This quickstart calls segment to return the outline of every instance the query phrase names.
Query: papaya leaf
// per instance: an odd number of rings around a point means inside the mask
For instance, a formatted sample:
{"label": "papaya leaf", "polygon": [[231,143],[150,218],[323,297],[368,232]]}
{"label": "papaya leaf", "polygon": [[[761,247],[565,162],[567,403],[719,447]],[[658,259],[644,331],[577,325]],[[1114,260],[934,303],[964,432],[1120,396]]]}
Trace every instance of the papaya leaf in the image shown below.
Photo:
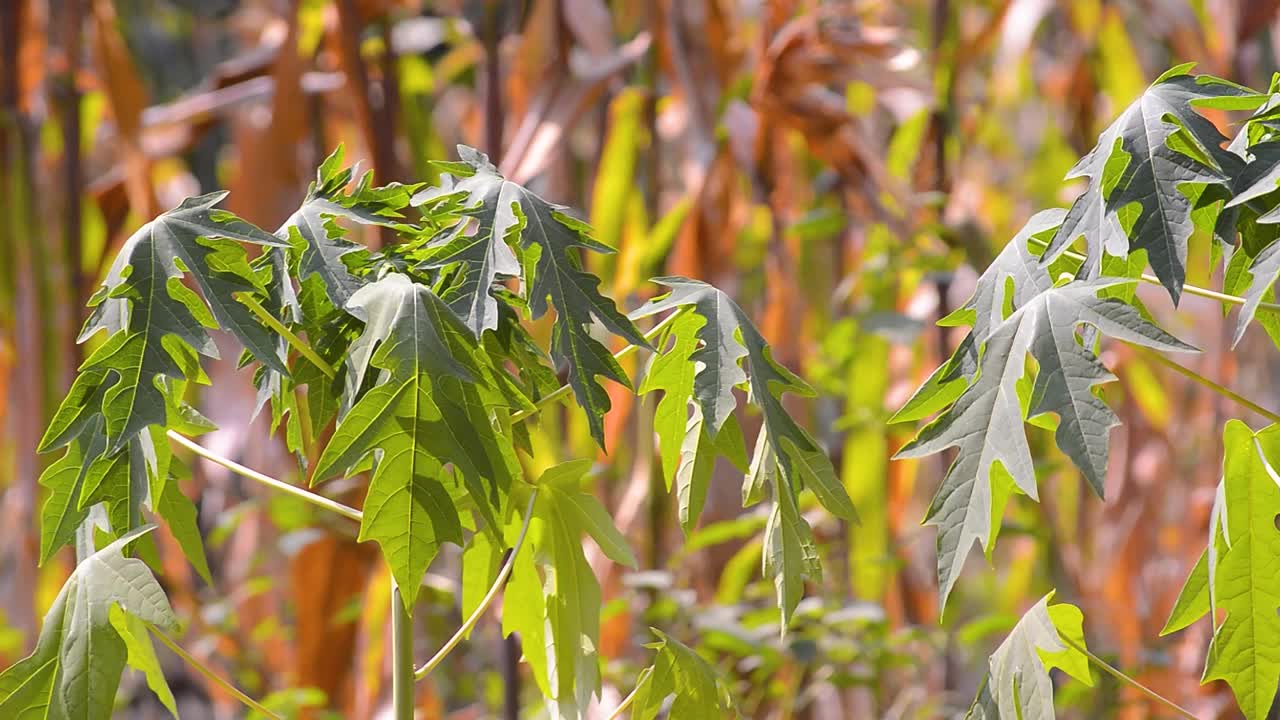
{"label": "papaya leaf", "polygon": [[336,307],[344,307],[354,292],[366,282],[349,268],[346,260],[367,253],[367,249],[346,239],[346,229],[336,221],[341,219],[368,225],[397,226],[406,224],[398,212],[407,205],[410,195],[416,186],[389,186],[385,188],[370,188],[368,173],[352,193],[345,191],[357,172],[356,167],[342,168],[344,150],[341,145],[317,168],[317,175],[301,205],[277,231],[276,236],[289,242],[291,261],[296,269],[294,276],[301,283],[314,276],[320,279],[326,293]]}
{"label": "papaya leaf", "polygon": [[1082,615],[1077,607],[1067,604],[1049,605],[1051,593],[1030,608],[989,659],[988,674],[967,717],[976,720],[1017,720],[1021,718],[1038,718],[1049,720],[1055,717],[1054,690],[1048,671],[1056,666],[1087,685],[1093,684],[1086,656],[1062,640],[1064,635],[1083,648]]}
{"label": "papaya leaf", "polygon": [[1280,557],[1280,533],[1274,521],[1280,510],[1280,482],[1276,467],[1280,460],[1280,426],[1273,425],[1256,432],[1238,420],[1229,421],[1224,430],[1224,475],[1226,552],[1216,556],[1216,571],[1210,575],[1217,609],[1226,613],[1215,627],[1202,681],[1225,680],[1231,687],[1245,716],[1251,720],[1266,718],[1272,706],[1280,676],[1280,577],[1275,573],[1275,558]]}
{"label": "papaya leaf", "polygon": [[[775,505],[766,529],[763,571],[775,581],[785,629],[803,593],[803,577],[818,579],[820,570],[810,528],[799,512],[797,496],[807,486],[826,509],[845,520],[856,521],[856,511],[825,452],[782,406],[783,393],[813,394],[807,383],[773,360],[768,343],[738,305],[729,296],[704,282],[669,276],[653,280],[671,289],[670,294],[657,298],[631,314],[637,318],[687,307],[704,322],[699,325],[677,321],[676,330],[692,332],[701,345],[691,352],[689,339],[678,338],[667,353],[676,353],[668,371],[663,369],[661,356],[653,361],[661,374],[650,387],[662,386],[675,397],[673,406],[663,408],[662,433],[673,438],[679,400],[688,386],[688,377],[680,377],[679,363],[694,361],[693,393],[707,438],[714,443],[738,404],[735,387],[746,385],[750,401],[762,411],[763,425],[744,487],[744,506],[759,501],[770,486]],[[692,469],[682,495],[682,525],[692,528],[700,495],[705,492],[697,470]],[[681,448],[693,446],[695,457],[698,440],[684,440]]]}
{"label": "papaya leaf", "polygon": [[[479,228],[473,236],[461,235],[462,229],[444,238],[441,253],[427,263],[437,265],[462,264],[468,276],[452,303],[475,335],[497,326],[498,310],[493,294],[495,282],[517,271],[515,255],[508,243],[518,243],[524,292],[532,319],[541,318],[552,305],[557,310],[551,345],[554,358],[568,364],[570,382],[577,402],[586,412],[593,437],[603,447],[603,416],[610,408],[608,394],[595,378],[602,376],[630,388],[629,381],[606,347],[588,332],[597,320],[607,331],[641,348],[650,346],[631,320],[618,311],[613,301],[598,292],[600,279],[582,269],[578,249],[611,254],[613,249],[591,238],[588,225],[565,214],[566,208],[548,202],[501,175],[484,154],[465,146],[458,147],[462,163],[451,164],[449,170],[464,175],[449,192],[465,194],[468,211],[477,216]],[[421,203],[438,192],[432,189],[414,199]]]}
{"label": "papaya leaf", "polygon": [[[1088,186],[1072,206],[1044,256],[1044,264],[1054,259],[1082,234],[1086,239],[1088,261],[1080,277],[1096,278],[1103,251],[1120,257],[1139,249],[1146,249],[1151,267],[1177,305],[1186,276],[1187,241],[1193,229],[1192,203],[1183,187],[1192,184],[1225,184],[1227,179],[1221,168],[1222,144],[1227,139],[1195,108],[1231,102],[1250,93],[1246,88],[1207,75],[1191,76],[1187,64],[1164,73],[1100,135],[1097,145],[1067,174],[1067,179],[1089,177]],[[1119,215],[1130,204],[1138,205],[1138,214],[1126,237]]]}
{"label": "papaya leaf", "polygon": [[703,417],[701,406],[693,401],[696,367],[691,357],[700,343],[695,333],[705,322],[702,316],[686,312],[675,319],[658,343],[658,348],[670,348],[654,356],[639,389],[640,394],[663,391],[654,414],[654,427],[659,439],[663,471],[669,491],[674,481],[677,490],[679,519],[683,530],[687,533],[695,526],[704,504],[716,455],[723,454],[745,471],[747,466],[741,431],[731,413],[723,426],[713,437]]}
{"label": "papaya leaf", "polygon": [[[402,275],[392,274],[355,292],[348,307],[368,318],[365,330],[353,345],[349,359],[355,375],[372,366],[383,375],[382,382],[363,395],[341,421],[318,461],[313,482],[323,481],[374,456],[374,471],[366,501],[359,539],[378,541],[400,587],[416,589],[443,542],[462,544],[462,525],[456,498],[469,492],[476,509],[490,527],[496,528],[517,463],[509,447],[495,431],[488,410],[502,395],[475,382],[483,378],[474,338],[435,294]],[[414,593],[406,594],[406,603],[412,607]],[[466,491],[456,483],[459,475]]]}
{"label": "papaya leaf", "polygon": [[657,651],[653,664],[644,671],[638,683],[630,717],[634,720],[654,720],[661,711],[668,697],[673,699],[668,716],[672,718],[737,718],[739,714],[726,684],[711,665],[694,650],[655,628],[649,628],[660,640],[647,646]]}
{"label": "papaya leaf", "polygon": [[998,325],[982,347],[979,374],[951,408],[921,430],[915,439],[898,451],[897,458],[923,457],[951,447],[960,448],[927,513],[926,522],[938,526],[938,570],[943,606],[975,541],[987,549],[990,542],[994,502],[991,473],[997,462],[1009,473],[1016,488],[1032,499],[1038,499],[1035,474],[1023,424],[1025,417],[1018,390],[1029,354],[1040,364],[1030,396],[1029,417],[1055,412],[1059,418],[1055,440],[1101,497],[1108,456],[1110,429],[1118,423],[1115,415],[1091,388],[1114,378],[1075,337],[1076,326],[1085,323],[1112,337],[1156,349],[1181,351],[1194,349],[1142,318],[1135,308],[1119,300],[1098,298],[1098,292],[1131,281],[1114,277],[1075,282],[1040,293]]}
{"label": "papaya leaf", "polygon": [[548,469],[537,482],[539,489],[526,542],[533,552],[521,552],[514,565],[506,596],[513,601],[504,604],[503,635],[519,632],[536,681],[546,698],[550,717],[577,720],[585,717],[592,698],[600,689],[599,643],[600,629],[601,589],[584,553],[582,535],[587,534],[614,561],[634,566],[634,557],[598,500],[580,490],[577,485],[592,463],[576,459]]}
{"label": "papaya leaf", "polygon": [[143,560],[124,557],[124,548],[155,528],[143,525],[82,560],[64,584],[45,617],[34,651],[0,674],[0,717],[90,720],[109,720],[120,677],[131,655],[147,668],[135,654],[151,644],[149,637],[132,637],[133,649],[112,623],[112,608],[118,606],[127,616],[164,629],[174,630],[178,624],[162,589]]}

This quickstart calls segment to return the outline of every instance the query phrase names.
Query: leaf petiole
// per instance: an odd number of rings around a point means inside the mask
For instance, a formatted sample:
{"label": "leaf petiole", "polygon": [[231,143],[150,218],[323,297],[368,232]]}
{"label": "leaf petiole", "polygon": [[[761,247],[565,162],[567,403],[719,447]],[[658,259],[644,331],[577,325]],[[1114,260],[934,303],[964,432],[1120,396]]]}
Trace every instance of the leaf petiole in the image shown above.
{"label": "leaf petiole", "polygon": [[1193,370],[1150,350],[1134,345],[1133,347],[1141,354],[1216,393],[1274,423],[1280,423],[1280,414],[1271,411],[1253,402],[1228,388],[1205,377]]}
{"label": "leaf petiole", "polygon": [[[1215,300],[1224,303],[1243,306],[1247,299],[1237,296],[1227,294],[1188,284],[1183,284],[1182,291],[1188,294]],[[1258,309],[1274,313],[1280,313],[1280,303],[1260,302]],[[1138,278],[1143,282],[1159,286],[1164,284],[1155,276],[1144,273]],[[1086,260],[1086,256],[1067,249],[1062,255],[1071,259],[1082,262]],[[1048,243],[1032,236],[1028,241],[1041,249],[1048,248]]]}
{"label": "leaf petiole", "polygon": [[268,312],[253,296],[246,293],[238,293],[235,298],[251,311],[271,329],[278,333],[282,337],[305,358],[315,366],[330,379],[336,378],[336,369],[321,358],[317,352],[283,323]]}
{"label": "leaf petiole", "polygon": [[626,711],[635,700],[642,685],[638,684],[620,703],[608,717],[607,720],[616,720],[621,717],[622,713]]}
{"label": "leaf petiole", "polygon": [[233,697],[247,707],[270,718],[277,720],[283,720],[282,716],[270,710],[250,697],[185,650],[161,630],[150,623],[146,624],[151,633],[167,647],[185,662],[211,682],[224,690]]}
{"label": "leaf petiole", "polygon": [[414,680],[422,680],[436,668],[475,626],[502,589],[505,587],[506,581],[513,569],[516,558],[524,542],[531,520],[538,490],[535,486],[529,499],[522,527],[518,538],[490,589],[467,619],[435,655],[414,672]]}
{"label": "leaf petiole", "polygon": [[1065,634],[1060,633],[1059,638],[1073,649],[1083,654],[1098,667],[1120,681],[1137,689],[1152,699],[1163,704],[1181,716],[1193,720],[1198,720],[1194,714],[1171,700],[1161,695],[1108,663],[1081,645],[1077,643]]}
{"label": "leaf petiole", "polygon": [[[517,412],[511,416],[510,421],[512,425],[519,423],[538,413],[547,406],[559,400],[569,394],[572,389],[569,384],[565,384],[542,398],[536,403],[533,409]],[[646,341],[651,340],[656,337],[679,316],[686,312],[687,308],[682,307],[664,318],[648,331],[642,334]],[[640,346],[632,344],[628,345],[612,355],[615,360],[620,360],[626,357],[636,350]]]}
{"label": "leaf petiole", "polygon": [[363,516],[361,511],[326,497],[264,474],[242,465],[200,445],[173,430],[168,430],[167,437],[198,455],[235,473],[269,487],[294,496],[318,507],[331,511],[358,522],[362,522]]}

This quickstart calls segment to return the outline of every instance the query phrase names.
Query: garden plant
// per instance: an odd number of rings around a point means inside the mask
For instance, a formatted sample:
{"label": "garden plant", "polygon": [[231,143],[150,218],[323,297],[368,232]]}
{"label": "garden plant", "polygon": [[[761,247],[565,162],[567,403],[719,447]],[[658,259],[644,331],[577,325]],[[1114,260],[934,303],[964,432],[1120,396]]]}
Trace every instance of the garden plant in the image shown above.
{"label": "garden plant", "polygon": [[[151,220],[124,243],[98,291],[79,340],[92,348],[43,437],[41,451],[61,453],[39,479],[48,494],[39,514],[41,559],[73,545],[77,564],[46,616],[33,654],[0,673],[0,718],[109,718],[122,673],[132,666],[176,716],[153,641],[177,653],[262,716],[279,716],[182,649],[177,618],[158,579],[153,529],[163,523],[201,576],[210,575],[193,501],[177,485],[183,459],[194,455],[358,525],[359,540],[376,543],[393,579],[390,659],[396,720],[413,718],[415,686],[490,617],[520,640],[526,665],[553,718],[584,718],[601,689],[601,593],[584,538],[616,564],[636,566],[633,550],[589,485],[594,457],[536,468],[528,425],[559,403],[577,409],[604,454],[610,383],[658,395],[652,435],[682,529],[697,528],[718,459],[740,468],[742,505],[767,507],[759,564],[773,585],[783,635],[822,569],[808,514],[815,506],[852,524],[858,516],[824,446],[792,416],[793,399],[813,394],[806,382],[776,360],[762,333],[729,294],[693,278],[657,277],[657,297],[628,313],[604,292],[583,258],[611,252],[574,213],[503,177],[483,153],[462,145],[437,184],[375,184],[334,153],[322,164],[302,206],[273,234],[218,208],[224,193],[196,196]],[[1158,284],[1172,309],[1189,293],[1239,308],[1236,342],[1254,321],[1280,345],[1280,306],[1271,301],[1280,263],[1280,85],[1262,93],[1179,66],[1161,76],[1111,124],[1067,177],[1085,182],[1071,207],[1037,212],[981,275],[971,299],[942,323],[971,328],[954,353],[897,412],[894,422],[928,421],[898,457],[953,453],[925,520],[937,530],[937,577],[942,607],[975,545],[991,555],[1009,499],[1040,493],[1026,424],[1047,430],[1102,502],[1112,429],[1119,423],[1103,395],[1112,376],[1099,357],[1107,343],[1123,343],[1275,423],[1280,416],[1178,364],[1177,356],[1197,350],[1160,327],[1135,290],[1138,283]],[[1226,680],[1246,718],[1267,718],[1280,679],[1280,429],[1229,420],[1223,429],[1223,470],[1205,547],[1165,628],[1171,634],[1199,621],[1214,623],[1203,680]],[[1088,685],[1095,666],[1187,718],[1194,716],[1088,651],[1081,611],[1048,595],[1027,612],[995,651],[968,715],[977,718],[1054,717],[1053,667]],[[208,383],[201,359],[217,357],[212,327],[237,337],[263,409],[296,458],[306,487],[262,474],[200,444],[197,436],[213,427],[190,403],[193,386]],[[655,627],[651,663],[610,717],[721,718],[737,714],[730,684],[697,652]],[[461,548],[461,627],[425,660],[414,645],[411,624],[425,575],[446,544]],[[374,251],[346,238],[352,225],[376,225],[395,240]],[[1223,266],[1221,290],[1189,285],[1188,262]],[[1209,257],[1188,257],[1188,239],[1199,230],[1215,238]],[[1239,114],[1232,138],[1201,113],[1206,109]],[[527,324],[553,315],[550,348],[538,345]],[[761,428],[752,444],[744,432],[747,417]]]}

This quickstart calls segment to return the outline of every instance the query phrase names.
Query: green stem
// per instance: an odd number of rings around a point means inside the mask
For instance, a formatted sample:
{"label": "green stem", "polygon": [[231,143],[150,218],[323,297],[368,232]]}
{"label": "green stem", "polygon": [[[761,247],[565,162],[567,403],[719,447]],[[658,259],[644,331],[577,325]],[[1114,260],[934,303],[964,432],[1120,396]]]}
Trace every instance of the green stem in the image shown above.
{"label": "green stem", "polygon": [[507,559],[489,590],[472,613],[449,640],[445,643],[435,655],[414,672],[414,680],[421,680],[431,673],[472,630],[505,586],[506,581],[513,569],[515,561],[525,539],[533,513],[534,505],[538,492],[535,487],[529,499],[521,531]]}
{"label": "green stem", "polygon": [[1084,647],[1065,635],[1059,634],[1060,638],[1068,645],[1077,651],[1083,654],[1093,663],[1116,679],[1137,689],[1152,699],[1166,706],[1181,716],[1193,720],[1198,720],[1196,716],[1188,710],[1156,692],[1103,660]]}
{"label": "green stem", "polygon": [[200,456],[237,474],[279,491],[284,492],[318,507],[337,513],[357,522],[362,522],[363,516],[361,511],[326,497],[264,474],[242,465],[220,455],[198,444],[175,431],[170,430],[166,433],[170,439]]}
{"label": "green stem", "polygon": [[1234,402],[1275,423],[1280,423],[1280,415],[1257,404],[1224,386],[1219,384],[1180,364],[1165,357],[1161,354],[1140,346],[1133,346],[1142,355]]}
{"label": "green stem", "polygon": [[616,709],[608,716],[607,720],[618,720],[636,699],[640,686],[638,684],[620,703]]}
{"label": "green stem", "polygon": [[210,681],[225,691],[247,707],[270,718],[277,720],[284,720],[281,716],[267,708],[247,695],[186,651],[160,629],[147,622],[148,628],[154,636],[189,665]]}
{"label": "green stem", "polygon": [[[1229,304],[1244,305],[1247,299],[1238,296],[1226,294],[1188,284],[1183,284],[1183,292]],[[1258,309],[1274,313],[1280,313],[1280,303],[1260,302]],[[1157,277],[1144,273],[1139,278],[1144,282],[1159,286],[1164,285]],[[1087,259],[1084,255],[1068,250],[1062,253],[1064,256],[1083,263]],[[1032,237],[1029,241],[1041,248],[1048,248],[1048,242]]]}
{"label": "green stem", "polygon": [[397,720],[414,720],[414,677],[411,616],[399,586],[392,580],[391,614],[392,620],[392,663],[393,717]]}
{"label": "green stem", "polygon": [[328,363],[312,348],[283,323],[266,310],[254,297],[246,293],[238,293],[236,298],[249,309],[270,328],[279,334],[295,349],[330,379],[336,378],[336,370]]}
{"label": "green stem", "polygon": [[[563,398],[571,392],[571,386],[566,384],[542,398],[536,403],[533,409],[521,411],[512,415],[510,421],[512,425],[519,423],[538,413],[547,406]],[[666,317],[643,335],[646,340],[651,340],[655,337],[686,310],[682,307]],[[613,355],[615,360],[621,360],[636,350],[640,346],[634,345],[628,345]]]}

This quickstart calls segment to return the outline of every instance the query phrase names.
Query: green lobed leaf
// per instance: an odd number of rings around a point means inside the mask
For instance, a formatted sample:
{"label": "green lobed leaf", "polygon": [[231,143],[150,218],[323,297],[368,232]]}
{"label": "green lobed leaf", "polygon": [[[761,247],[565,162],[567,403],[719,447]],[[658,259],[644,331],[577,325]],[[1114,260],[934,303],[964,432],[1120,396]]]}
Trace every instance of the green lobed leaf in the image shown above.
{"label": "green lobed leaf", "polygon": [[123,556],[126,547],[155,528],[143,525],[82,560],[60,590],[45,618],[33,653],[0,673],[0,717],[60,720],[109,720],[121,674],[131,657],[145,672],[148,664],[143,645],[149,648],[150,638],[131,637],[129,644],[112,623],[112,608],[118,606],[126,616],[165,629],[174,630],[178,624],[163,591],[144,561]]}
{"label": "green lobed leaf", "polygon": [[668,718],[737,718],[739,714],[727,685],[712,666],[694,650],[655,628],[649,628],[660,640],[648,646],[657,651],[654,661],[642,674],[637,686],[630,716],[633,720],[654,720],[661,711],[667,699],[672,698]]}
{"label": "green lobed leaf", "polygon": [[[915,439],[896,453],[899,458],[923,457],[956,446],[959,450],[928,510],[926,522],[938,526],[938,570],[943,606],[975,541],[988,549],[999,496],[993,491],[992,472],[997,462],[1010,475],[1016,488],[1032,499],[1038,499],[1035,473],[1023,425],[1025,418],[1053,412],[1060,418],[1054,439],[1101,497],[1108,455],[1110,429],[1118,423],[1115,415],[1091,388],[1114,378],[1076,338],[1075,327],[1085,323],[1112,337],[1156,349],[1184,351],[1193,349],[1144,319],[1132,306],[1113,298],[1098,298],[1099,291],[1131,281],[1119,278],[1100,278],[1056,287],[1036,295],[996,327],[982,347],[978,376],[951,408],[921,430]],[[1040,365],[1031,393],[1029,412],[1025,414],[1018,392],[1029,355]]]}
{"label": "green lobed leaf", "polygon": [[[751,401],[762,413],[763,423],[743,490],[744,506],[760,501],[768,487],[776,504],[765,537],[764,573],[775,580],[785,628],[802,594],[804,577],[818,579],[820,572],[809,526],[798,511],[798,493],[809,487],[826,509],[845,520],[856,521],[856,512],[825,451],[788,413],[781,402],[783,393],[813,394],[807,383],[773,360],[769,345],[743,311],[729,296],[707,283],[676,277],[654,279],[672,290],[632,313],[637,318],[688,307],[703,323],[674,321],[672,333],[680,332],[671,348],[654,360],[659,376],[648,389],[663,389],[674,397],[661,419],[654,419],[669,446],[680,418],[681,396],[687,397],[688,381],[679,364],[695,363],[692,392],[702,427],[711,443],[716,443],[738,402],[734,389],[745,384]],[[694,523],[705,483],[695,465],[683,480],[681,523],[688,529]],[[680,452],[697,458],[702,441],[686,421]],[[686,335],[691,332],[700,344],[695,350]]]}
{"label": "green lobed leaf", "polygon": [[547,701],[548,714],[555,719],[581,719],[586,716],[592,698],[600,690],[600,587],[582,549],[582,534],[589,532],[609,555],[624,556],[612,544],[626,545],[606,516],[602,519],[608,528],[594,527],[594,518],[584,525],[584,515],[574,505],[588,497],[574,486],[590,466],[590,461],[574,460],[548,469],[538,480],[539,491],[526,540],[532,550],[518,554],[507,589],[508,602],[503,605],[503,634],[519,633],[536,682]]}
{"label": "green lobed leaf", "polygon": [[1280,426],[1273,425],[1256,432],[1238,420],[1229,421],[1224,430],[1224,475],[1226,552],[1218,555],[1212,576],[1217,609],[1226,613],[1215,626],[1202,681],[1225,680],[1231,687],[1245,716],[1251,720],[1267,718],[1275,697],[1280,676],[1280,576],[1275,571],[1275,558],[1280,557],[1280,532],[1274,519],[1280,512],[1280,481],[1275,470],[1280,459]]}
{"label": "green lobed leaf", "polygon": [[[189,199],[143,226],[123,244],[100,289],[89,302],[94,309],[80,336],[81,342],[103,329],[111,334],[105,345],[89,356],[80,371],[107,371],[112,377],[100,402],[113,452],[148,425],[165,424],[165,398],[156,385],[159,378],[202,380],[198,356],[217,357],[216,350],[205,328],[219,326],[233,333],[256,359],[279,372],[288,373],[276,339],[236,297],[237,293],[262,294],[263,288],[247,261],[241,242],[278,247],[282,241],[226,212],[213,208],[227,193],[220,192]],[[189,276],[202,293],[200,298],[180,282],[183,275]],[[47,434],[41,450],[58,446],[56,435]]]}
{"label": "green lobed leaf", "polygon": [[664,475],[669,490],[675,483],[677,491],[679,519],[683,530],[687,533],[695,527],[705,501],[711,475],[717,455],[723,455],[745,470],[747,465],[741,431],[733,415],[728,415],[722,428],[713,436],[703,417],[701,405],[693,402],[696,366],[691,357],[700,343],[695,333],[707,322],[700,315],[682,312],[671,324],[658,343],[658,348],[669,348],[654,356],[639,389],[640,394],[663,391],[654,414],[654,427],[658,436]]}
{"label": "green lobed leaf", "polygon": [[346,190],[358,168],[343,168],[344,147],[340,145],[318,168],[316,180],[312,183],[302,204],[276,232],[276,237],[288,241],[290,259],[298,282],[304,282],[313,275],[319,278],[326,293],[336,307],[343,307],[366,281],[351,270],[347,261],[367,252],[364,247],[345,239],[346,231],[337,221],[341,219],[366,225],[399,226],[405,224],[399,212],[407,206],[413,187],[394,185],[381,188],[370,188],[368,173],[353,193]]}
{"label": "green lobed leaf", "polygon": [[988,660],[988,673],[967,717],[984,720],[1035,718],[1050,720],[1055,717],[1054,688],[1048,671],[1057,666],[1087,685],[1093,685],[1086,655],[1062,641],[1064,635],[1083,648],[1082,615],[1077,607],[1067,604],[1049,605],[1051,593],[1030,608]]}
{"label": "green lobed leaf", "polygon": [[[1193,229],[1192,204],[1182,186],[1192,184],[1225,184],[1220,160],[1228,153],[1220,147],[1227,139],[1194,108],[1250,94],[1245,88],[1207,75],[1191,76],[1184,66],[1163,74],[1100,135],[1097,145],[1068,173],[1067,179],[1089,177],[1088,186],[1072,206],[1044,256],[1045,263],[1053,260],[1082,234],[1086,239],[1088,259],[1080,277],[1096,278],[1103,251],[1122,257],[1135,250],[1145,249],[1154,272],[1177,305],[1186,276],[1187,241]],[[1127,234],[1118,217],[1131,204],[1137,204],[1138,214]]]}
{"label": "green lobed leaf", "polygon": [[[592,464],[586,459],[570,461],[547,469],[537,481],[538,491],[526,541],[527,550],[517,554],[505,596],[503,619],[503,635],[519,632],[534,678],[547,700],[548,712],[552,718],[585,719],[592,697],[600,689],[600,661],[598,654],[600,630],[601,590],[584,552],[582,536],[587,534],[614,561],[634,567],[636,563],[631,551],[600,502],[578,488],[581,480]],[[508,526],[507,541],[511,542],[520,525],[514,522]]]}
{"label": "green lobed leaf", "polygon": [[[363,395],[343,418],[318,461],[312,482],[323,481],[373,456],[375,468],[366,499],[359,539],[378,541],[400,587],[416,589],[443,542],[462,544],[462,525],[455,498],[468,493],[487,525],[496,529],[517,464],[511,449],[495,430],[488,408],[503,403],[503,396],[483,381],[486,377],[474,338],[435,294],[402,275],[392,274],[355,292],[348,307],[367,319],[365,331],[351,347],[348,376],[362,374],[370,367],[380,370],[380,383]],[[412,607],[413,592],[405,600]]]}
{"label": "green lobed leaf", "polygon": [[428,262],[435,265],[462,264],[467,276],[460,290],[456,288],[451,302],[476,336],[497,326],[498,306],[493,296],[495,282],[516,272],[515,254],[507,243],[519,244],[519,267],[531,317],[541,318],[552,305],[557,310],[551,345],[554,358],[568,365],[569,381],[578,404],[586,411],[593,438],[603,447],[603,416],[610,408],[609,396],[596,379],[599,375],[629,387],[628,379],[607,348],[588,331],[596,323],[635,346],[648,347],[648,343],[629,318],[620,313],[612,300],[598,292],[599,278],[583,270],[578,255],[580,249],[609,254],[614,250],[591,238],[588,225],[564,213],[565,208],[548,202],[502,176],[483,153],[462,145],[458,150],[466,169],[451,167],[453,171],[466,173],[451,190],[429,190],[414,199],[421,203],[443,192],[465,194],[469,212],[478,217],[478,231],[467,237],[461,228],[445,238],[439,255]]}

